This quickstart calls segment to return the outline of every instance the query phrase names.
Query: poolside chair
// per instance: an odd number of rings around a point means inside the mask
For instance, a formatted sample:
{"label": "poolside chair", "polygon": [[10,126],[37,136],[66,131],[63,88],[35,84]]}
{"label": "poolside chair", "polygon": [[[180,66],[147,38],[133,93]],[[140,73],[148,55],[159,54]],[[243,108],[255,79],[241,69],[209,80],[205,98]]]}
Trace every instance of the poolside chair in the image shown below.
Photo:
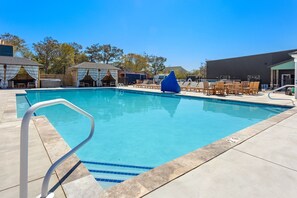
{"label": "poolside chair", "polygon": [[82,81],[79,82],[79,87],[85,87],[85,83]]}
{"label": "poolside chair", "polygon": [[246,92],[247,94],[250,88],[249,85],[250,84],[249,81],[242,81],[241,84],[242,89],[242,93],[246,94]]}
{"label": "poolside chair", "polygon": [[225,90],[224,83],[223,81],[218,81],[220,82],[216,82],[215,87],[215,93],[220,95],[224,95],[225,94]]}
{"label": "poolside chair", "polygon": [[241,83],[237,82],[236,82],[232,84],[233,85],[229,87],[229,93],[232,93],[236,95],[240,95],[238,94],[242,92],[242,90]]}
{"label": "poolside chair", "polygon": [[233,93],[234,83],[232,82],[233,83],[230,82],[225,84],[224,85],[225,91],[228,96],[229,93]]}
{"label": "poolside chair", "polygon": [[250,82],[248,87],[243,88],[243,92],[246,94],[251,94],[253,91],[254,86],[254,82]]}
{"label": "poolside chair", "polygon": [[197,86],[197,90],[198,92],[203,91],[204,87],[203,82],[199,82]]}
{"label": "poolside chair", "polygon": [[35,82],[28,82],[27,84],[27,88],[35,88]]}
{"label": "poolside chair", "polygon": [[148,86],[149,80],[144,80],[143,83],[139,84],[135,84],[135,87],[140,88],[146,88],[147,84]]}
{"label": "poolside chair", "polygon": [[203,88],[204,86],[203,90],[203,94],[207,93],[205,94],[209,95],[214,94],[214,88],[210,87],[209,82],[205,81],[204,83],[203,81]]}
{"label": "poolside chair", "polygon": [[133,84],[133,87],[137,87],[141,84],[143,83],[140,83],[141,81],[136,80],[136,84]]}
{"label": "poolside chair", "polygon": [[178,85],[180,86],[185,82],[182,81],[178,81]]}
{"label": "poolside chair", "polygon": [[253,95],[256,94],[258,94],[259,90],[259,86],[260,82],[258,81],[257,81],[253,83],[253,86],[251,92]]}
{"label": "poolside chair", "polygon": [[185,81],[184,83],[180,85],[181,90],[182,90],[186,91],[190,83],[189,81]]}
{"label": "poolside chair", "polygon": [[161,85],[162,79],[159,84],[155,84],[151,83],[153,84],[149,84],[148,83],[147,88],[154,89],[161,89]]}
{"label": "poolside chair", "polygon": [[197,91],[197,87],[198,83],[196,82],[191,82],[186,89],[186,91]]}

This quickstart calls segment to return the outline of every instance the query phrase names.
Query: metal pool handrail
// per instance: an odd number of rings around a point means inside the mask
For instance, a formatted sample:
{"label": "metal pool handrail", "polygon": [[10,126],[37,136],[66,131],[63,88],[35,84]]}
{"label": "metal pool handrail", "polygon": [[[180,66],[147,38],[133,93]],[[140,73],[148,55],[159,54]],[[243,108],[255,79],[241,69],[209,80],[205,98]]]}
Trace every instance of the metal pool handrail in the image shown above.
{"label": "metal pool handrail", "polygon": [[[90,119],[91,123],[91,130],[89,136],[83,141],[75,147],[68,152],[54,163],[51,166],[48,170],[44,178],[41,191],[41,198],[46,198],[48,195],[48,187],[50,178],[52,173],[58,165],[64,161],[91,139],[94,133],[94,129],[95,125],[93,116],[68,101],[64,99],[53,99],[55,100],[50,100],[42,102],[37,103],[30,107],[26,112],[23,118],[21,125],[20,151],[20,191],[19,198],[27,198],[28,196],[28,139],[29,123],[33,113],[40,108],[51,106],[58,104],[62,104],[84,115]],[[50,196],[53,197],[53,193],[51,193]]]}
{"label": "metal pool handrail", "polygon": [[291,99],[277,98],[272,98],[270,95],[270,94],[282,89],[286,88],[287,87],[295,87],[295,85],[285,85],[283,86],[278,88],[273,90],[274,91],[272,91],[268,93],[268,97],[272,100],[290,100],[295,107],[295,102],[294,104],[295,101]]}

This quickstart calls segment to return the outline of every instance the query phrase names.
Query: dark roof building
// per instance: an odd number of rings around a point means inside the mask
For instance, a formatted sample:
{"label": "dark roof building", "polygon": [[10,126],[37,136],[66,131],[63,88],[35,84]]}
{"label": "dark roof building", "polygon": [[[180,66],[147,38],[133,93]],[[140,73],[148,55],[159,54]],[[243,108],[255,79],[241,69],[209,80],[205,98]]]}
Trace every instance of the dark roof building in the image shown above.
{"label": "dark roof building", "polygon": [[[250,80],[260,80],[262,84],[280,84],[283,73],[284,74],[290,75],[290,79],[294,79],[294,71],[283,69],[281,70],[277,69],[278,72],[270,72],[273,70],[272,67],[279,66],[279,64],[290,62],[290,65],[293,59],[290,54],[291,53],[297,50],[296,48],[292,50],[288,50],[276,52],[255,55],[224,59],[216,60],[210,60],[206,61],[207,71],[207,79],[238,79],[243,81]],[[273,78],[276,82],[271,82]]]}
{"label": "dark roof building", "polygon": [[13,46],[8,45],[4,45],[0,44],[0,56],[13,56]]}

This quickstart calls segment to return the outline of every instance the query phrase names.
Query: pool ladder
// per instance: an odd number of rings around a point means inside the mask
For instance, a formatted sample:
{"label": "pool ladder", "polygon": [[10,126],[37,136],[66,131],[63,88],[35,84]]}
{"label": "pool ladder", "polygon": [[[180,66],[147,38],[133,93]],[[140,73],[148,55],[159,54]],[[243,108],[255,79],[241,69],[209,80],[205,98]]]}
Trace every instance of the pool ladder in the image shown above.
{"label": "pool ladder", "polygon": [[295,85],[285,85],[283,86],[273,90],[269,93],[268,94],[268,98],[272,100],[290,100],[295,107],[295,101],[291,99],[277,98],[273,98],[269,95],[272,93],[276,93],[275,92],[283,89],[289,87],[295,87]]}
{"label": "pool ladder", "polygon": [[64,99],[53,99],[55,100],[50,100],[42,102],[37,103],[30,107],[26,112],[22,120],[21,127],[20,150],[20,185],[19,198],[28,198],[28,139],[29,123],[33,113],[37,110],[41,108],[55,105],[62,104],[85,116],[90,119],[91,123],[91,128],[89,136],[79,144],[72,149],[54,163],[51,166],[48,170],[44,178],[42,185],[41,193],[40,198],[50,198],[54,197],[54,193],[52,192],[48,195],[48,188],[51,175],[55,168],[59,165],[85,144],[91,139],[94,133],[95,122],[93,116],[68,101]]}

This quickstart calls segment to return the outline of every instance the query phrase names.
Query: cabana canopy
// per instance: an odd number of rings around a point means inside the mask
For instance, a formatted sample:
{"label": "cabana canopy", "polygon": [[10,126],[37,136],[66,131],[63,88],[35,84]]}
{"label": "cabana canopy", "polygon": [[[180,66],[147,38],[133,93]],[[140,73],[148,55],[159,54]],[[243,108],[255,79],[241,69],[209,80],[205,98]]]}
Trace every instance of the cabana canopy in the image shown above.
{"label": "cabana canopy", "polygon": [[43,65],[25,58],[15,57],[4,56],[0,56],[0,87],[5,89],[8,85],[8,81],[14,78],[19,72],[21,67],[23,67],[30,76],[34,79],[35,79],[35,85],[37,88],[37,84],[39,77],[39,67]]}
{"label": "cabana canopy", "polygon": [[109,64],[96,63],[92,62],[84,62],[77,65],[71,67],[72,72],[74,70],[78,71],[75,77],[76,82],[76,86],[78,87],[81,80],[83,80],[86,75],[89,75],[95,82],[96,80],[96,86],[101,85],[102,82],[101,81],[106,75],[109,70],[111,75],[116,81],[117,84],[118,78],[118,70],[120,70],[120,69]]}

